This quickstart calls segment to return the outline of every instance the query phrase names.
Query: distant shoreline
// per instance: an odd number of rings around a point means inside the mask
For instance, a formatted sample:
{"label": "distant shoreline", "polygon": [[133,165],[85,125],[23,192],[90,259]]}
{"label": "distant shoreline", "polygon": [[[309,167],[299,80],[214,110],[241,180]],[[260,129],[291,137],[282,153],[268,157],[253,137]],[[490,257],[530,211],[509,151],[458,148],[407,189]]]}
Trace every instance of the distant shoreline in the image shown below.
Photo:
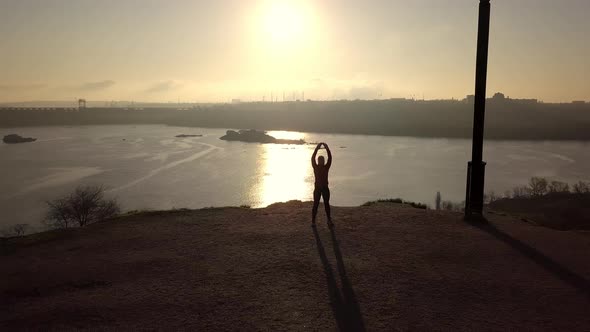
{"label": "distant shoreline", "polygon": [[[164,125],[190,127],[233,129],[282,130],[316,133],[413,137],[428,138],[470,139],[472,135],[473,109],[471,105],[462,101],[444,102],[413,102],[392,100],[388,101],[297,102],[286,103],[230,104],[205,106],[186,109],[154,108],[137,109],[125,108],[90,108],[80,111],[72,109],[18,109],[0,108],[0,128],[44,126],[127,125]],[[551,141],[590,141],[590,104],[574,105],[545,104],[541,103],[521,104],[491,102],[486,107],[485,138],[491,140]]]}

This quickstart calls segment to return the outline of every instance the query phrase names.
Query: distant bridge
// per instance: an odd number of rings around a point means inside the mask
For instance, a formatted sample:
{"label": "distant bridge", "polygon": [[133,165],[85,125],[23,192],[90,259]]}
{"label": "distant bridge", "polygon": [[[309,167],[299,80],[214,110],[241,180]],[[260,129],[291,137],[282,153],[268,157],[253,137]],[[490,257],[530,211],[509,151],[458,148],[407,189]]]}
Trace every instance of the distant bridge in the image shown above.
{"label": "distant bridge", "polygon": [[80,110],[76,107],[41,107],[21,106],[0,106],[0,111],[21,111],[25,110],[30,111],[62,111],[71,112],[75,111],[76,112]]}

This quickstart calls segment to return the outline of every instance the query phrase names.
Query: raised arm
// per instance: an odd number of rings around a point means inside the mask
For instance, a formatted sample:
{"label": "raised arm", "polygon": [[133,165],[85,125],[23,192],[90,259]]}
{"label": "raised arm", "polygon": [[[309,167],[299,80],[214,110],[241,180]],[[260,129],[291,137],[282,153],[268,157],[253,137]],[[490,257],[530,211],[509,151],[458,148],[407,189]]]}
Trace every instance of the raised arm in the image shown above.
{"label": "raised arm", "polygon": [[312,155],[311,159],[312,167],[317,167],[316,156],[319,149],[321,145],[322,144],[318,144],[315,149]]}
{"label": "raised arm", "polygon": [[332,155],[330,150],[327,144],[325,143],[323,143],[325,147],[327,152],[328,158],[326,166],[329,168],[331,166],[332,160]]}

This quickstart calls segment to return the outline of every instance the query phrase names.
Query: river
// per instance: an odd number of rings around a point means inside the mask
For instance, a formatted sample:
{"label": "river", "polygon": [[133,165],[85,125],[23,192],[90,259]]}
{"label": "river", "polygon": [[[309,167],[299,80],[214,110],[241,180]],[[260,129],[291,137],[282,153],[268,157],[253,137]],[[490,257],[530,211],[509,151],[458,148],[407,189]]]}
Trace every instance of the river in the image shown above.
{"label": "river", "polygon": [[[67,193],[80,184],[96,184],[106,186],[108,195],[118,198],[124,210],[188,208],[247,205],[258,207],[289,200],[312,200],[313,176],[310,160],[314,145],[281,145],[219,141],[226,129],[187,128],[157,125],[117,126],[98,126],[0,128],[0,136],[15,133],[38,138],[37,142],[18,144],[0,144],[0,168],[2,183],[0,195],[0,228],[24,222],[38,228],[46,208],[46,201]],[[443,200],[464,201],[467,162],[470,158],[471,140],[281,132],[268,132],[278,138],[303,139],[309,142],[327,142],[333,151],[333,164],[330,173],[332,205],[345,206],[359,205],[370,200],[399,197],[432,205],[437,191],[441,192]],[[486,175],[486,189],[500,194],[518,184],[526,184],[531,176],[540,176],[572,183],[590,180],[590,164],[589,143],[565,141],[485,141],[484,158],[487,162]],[[180,133],[204,135],[201,137],[175,138]]]}

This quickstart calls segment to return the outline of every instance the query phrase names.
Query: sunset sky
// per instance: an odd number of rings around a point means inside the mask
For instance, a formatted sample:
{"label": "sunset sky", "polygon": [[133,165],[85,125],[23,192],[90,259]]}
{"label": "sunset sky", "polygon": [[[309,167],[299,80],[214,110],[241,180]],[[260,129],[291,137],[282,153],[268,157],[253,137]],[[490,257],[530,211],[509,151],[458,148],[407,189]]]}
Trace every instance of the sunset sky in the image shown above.
{"label": "sunset sky", "polygon": [[[35,100],[71,100],[82,97],[92,100],[108,100],[220,102],[236,98],[248,100],[270,99],[270,94],[291,97],[294,91],[304,91],[307,99],[367,99],[396,97],[436,99],[441,98],[460,98],[473,93],[478,0],[275,0],[168,0],[0,0],[0,102]],[[537,98],[548,102],[590,99],[588,80],[590,76],[590,0],[492,0],[488,96],[499,90],[514,98]]]}

